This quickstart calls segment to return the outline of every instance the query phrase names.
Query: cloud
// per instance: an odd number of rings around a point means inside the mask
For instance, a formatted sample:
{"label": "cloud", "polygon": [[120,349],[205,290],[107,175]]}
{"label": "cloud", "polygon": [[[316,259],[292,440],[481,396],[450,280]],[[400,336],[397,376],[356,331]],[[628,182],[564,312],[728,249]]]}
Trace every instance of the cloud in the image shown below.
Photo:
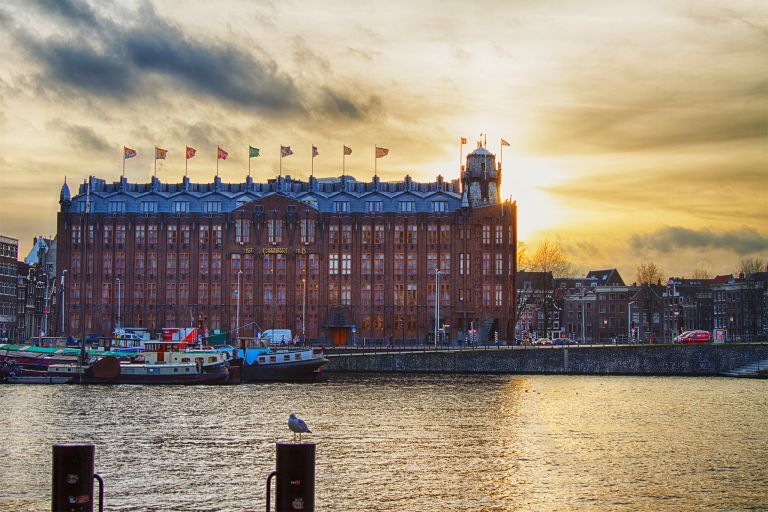
{"label": "cloud", "polygon": [[751,228],[744,228],[737,230],[717,233],[707,229],[695,230],[677,226],[662,228],[652,233],[646,234],[637,234],[632,236],[629,243],[632,250],[642,250],[647,249],[667,252],[678,249],[723,249],[730,250],[738,254],[747,254],[756,253],[768,250],[768,237]]}
{"label": "cloud", "polygon": [[76,147],[89,152],[106,152],[113,151],[117,146],[111,144],[103,137],[98,134],[91,128],[67,123],[61,120],[56,120],[49,124],[50,128],[63,134],[68,142]]}
{"label": "cloud", "polygon": [[[56,88],[62,86],[118,100],[150,93],[153,76],[167,80],[171,87],[182,87],[193,93],[202,93],[237,106],[273,114],[300,114],[304,110],[298,90],[291,77],[281,72],[275,63],[264,53],[249,52],[220,40],[192,38],[180,28],[158,15],[150,4],[142,4],[135,17],[142,21],[130,24],[116,23],[95,13],[88,5],[65,2],[52,9],[51,18],[65,21],[68,36],[55,35],[42,39],[21,28],[16,30],[16,40],[42,68],[42,74],[48,87]],[[71,21],[76,22],[74,28],[67,25]]]}

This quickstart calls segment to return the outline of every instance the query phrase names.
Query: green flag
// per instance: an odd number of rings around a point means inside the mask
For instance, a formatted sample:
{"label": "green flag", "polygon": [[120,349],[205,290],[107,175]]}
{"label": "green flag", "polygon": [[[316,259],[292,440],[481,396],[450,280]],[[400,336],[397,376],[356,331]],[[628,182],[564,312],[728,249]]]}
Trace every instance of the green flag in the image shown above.
{"label": "green flag", "polygon": [[258,157],[260,152],[259,148],[255,148],[251,146],[249,146],[249,158]]}

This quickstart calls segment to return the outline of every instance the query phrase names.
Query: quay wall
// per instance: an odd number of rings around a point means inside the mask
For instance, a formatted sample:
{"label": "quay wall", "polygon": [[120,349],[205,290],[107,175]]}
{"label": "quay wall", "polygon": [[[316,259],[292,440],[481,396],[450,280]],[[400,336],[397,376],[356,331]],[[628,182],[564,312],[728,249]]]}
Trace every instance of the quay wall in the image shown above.
{"label": "quay wall", "polygon": [[486,350],[466,350],[446,351],[334,354],[328,354],[329,363],[326,367],[327,372],[365,373],[370,372],[485,373],[635,375],[715,375],[768,358],[768,343],[751,344],[600,346],[545,347],[523,349],[497,348]]}

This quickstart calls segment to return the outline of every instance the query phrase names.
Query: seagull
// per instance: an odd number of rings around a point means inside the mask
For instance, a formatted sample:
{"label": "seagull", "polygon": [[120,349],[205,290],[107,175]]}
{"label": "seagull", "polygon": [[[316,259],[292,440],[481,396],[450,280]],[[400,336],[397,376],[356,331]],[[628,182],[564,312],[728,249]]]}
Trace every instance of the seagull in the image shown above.
{"label": "seagull", "polygon": [[299,433],[299,442],[301,442],[301,433],[311,433],[311,431],[308,427],[304,420],[297,417],[295,413],[291,413],[289,416],[288,423],[289,428],[294,434],[294,443],[296,440],[296,434]]}

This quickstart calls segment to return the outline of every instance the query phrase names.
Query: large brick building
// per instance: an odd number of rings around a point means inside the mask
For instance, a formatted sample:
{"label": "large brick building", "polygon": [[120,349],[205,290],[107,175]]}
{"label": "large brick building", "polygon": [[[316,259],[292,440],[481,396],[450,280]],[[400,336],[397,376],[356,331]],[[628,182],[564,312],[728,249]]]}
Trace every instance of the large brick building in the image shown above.
{"label": "large brick building", "polygon": [[233,330],[238,316],[238,285],[240,334],[247,336],[264,329],[288,328],[311,339],[346,343],[351,337],[390,341],[424,341],[434,332],[436,301],[440,301],[438,326],[449,339],[462,339],[474,328],[479,336],[512,338],[511,304],[515,303],[516,242],[516,203],[500,200],[501,169],[490,152],[480,146],[470,154],[460,180],[417,183],[407,176],[401,182],[359,182],[350,176],[299,181],[285,175],[257,184],[249,176],[244,183],[191,183],[187,177],[179,184],[165,184],[154,178],[147,184],[131,184],[124,178],[113,184],[91,177],[72,198],[65,182],[59,199],[57,268],[59,275],[66,269],[65,330],[73,334],[90,333],[109,334],[116,325],[145,327],[156,333],[161,327],[205,324],[205,328]]}

